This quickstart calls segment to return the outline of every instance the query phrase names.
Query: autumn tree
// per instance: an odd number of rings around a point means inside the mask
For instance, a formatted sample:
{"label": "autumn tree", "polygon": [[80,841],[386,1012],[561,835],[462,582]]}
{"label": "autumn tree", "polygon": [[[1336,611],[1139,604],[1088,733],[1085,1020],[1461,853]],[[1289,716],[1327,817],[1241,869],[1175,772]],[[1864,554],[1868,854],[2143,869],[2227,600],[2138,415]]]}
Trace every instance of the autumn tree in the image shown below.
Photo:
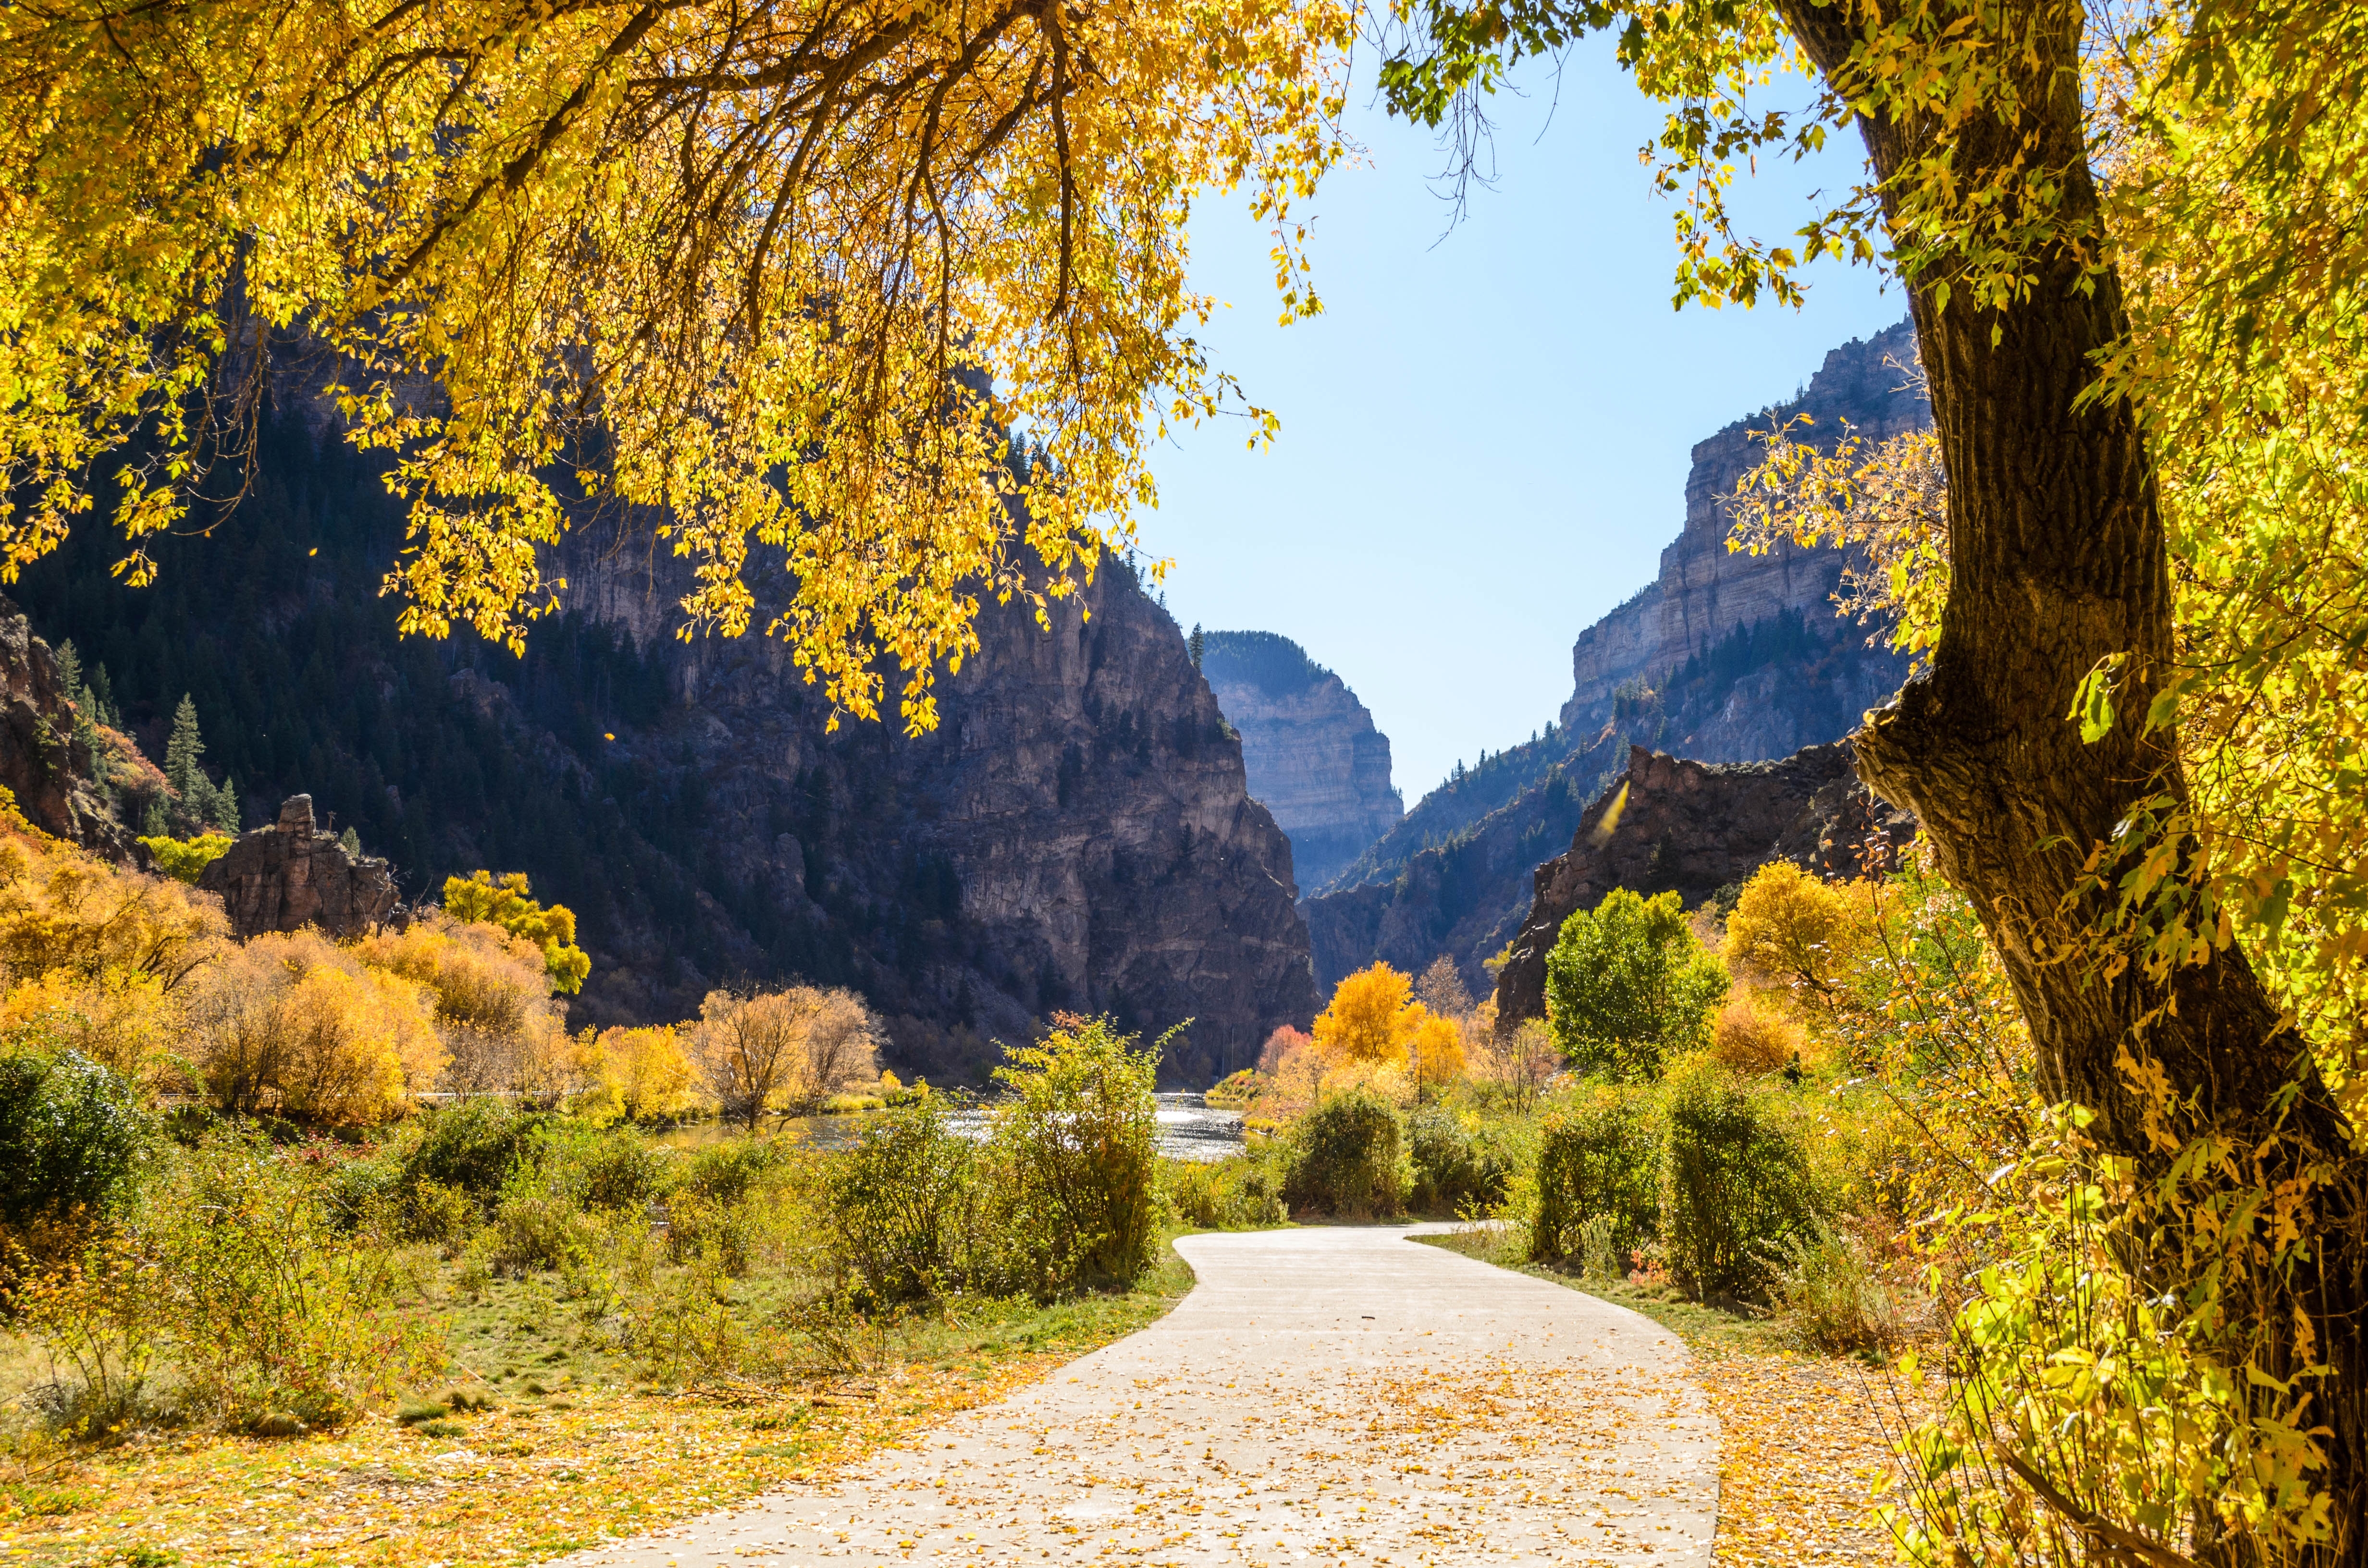
{"label": "autumn tree", "polygon": [[[127,540],[126,580],[151,575],[146,540],[242,490],[266,393],[321,396],[357,444],[390,452],[411,531],[388,576],[407,629],[440,634],[457,622],[514,643],[561,596],[545,551],[592,508],[646,529],[690,563],[686,630],[769,627],[838,710],[872,716],[898,667],[907,722],[932,722],[931,675],[973,648],[979,599],[1069,593],[1153,497],[1143,453],[1170,421],[1200,419],[1238,401],[1193,335],[1214,303],[1184,286],[1186,220],[1203,191],[1240,189],[1273,233],[1286,313],[1311,313],[1295,204],[1335,157],[1349,11],[1326,0],[849,8],[812,0],[552,6],[513,0],[301,10],[255,0],[155,9],[75,0],[0,16],[0,280],[13,325],[0,339],[0,564],[13,574],[103,501]],[[795,576],[791,602],[759,607],[746,582],[752,549]],[[1016,461],[1005,432],[1024,424],[1030,450]]]}
{"label": "autumn tree", "polygon": [[1424,1085],[1446,1082],[1463,1074],[1465,1064],[1461,1028],[1456,1018],[1437,1014],[1414,997],[1414,981],[1385,962],[1379,961],[1341,980],[1326,1007],[1315,1020],[1313,1037],[1315,1049],[1334,1063],[1370,1067],[1406,1067],[1418,1099]]}
{"label": "autumn tree", "polygon": [[1406,1017],[1412,1005],[1412,979],[1383,961],[1379,961],[1340,981],[1326,1008],[1314,1021],[1313,1037],[1316,1047],[1336,1062],[1380,1064],[1402,1060],[1405,1054]]}
{"label": "autumn tree", "polygon": [[[2362,903],[2355,767],[2362,611],[2359,418],[2368,243],[2355,192],[2368,131],[2347,111],[2368,85],[2368,7],[2187,1],[2116,8],[2051,0],[1769,0],[1662,6],[1597,0],[1473,8],[1424,0],[1383,75],[1394,105],[1433,124],[1460,126],[1513,62],[1607,29],[1639,85],[1672,107],[1651,159],[1679,210],[1679,301],[1796,300],[1798,267],[1827,254],[1886,264],[1905,282],[1929,384],[1945,502],[1946,593],[1923,670],[1859,737],[1859,771],[1880,793],[1918,812],[1945,877],[1965,892],[1994,941],[2032,1037],[2044,1092],[2083,1108],[2074,1143],[2122,1196],[2106,1267],[2135,1270],[2134,1299],[2185,1301],[2175,1335],[2196,1356],[2164,1384],[2199,1392],[2153,1483],[2129,1448],[2085,1465],[2008,1426],[1978,1437],[1993,1470],[1944,1520],[1955,1559],[2005,1561],[2035,1528],[2088,1561],[2356,1562],[2368,1545],[2368,1255],[2354,1129],[2337,1087],[2353,1076],[2358,1029],[2314,997],[2356,999]],[[1864,143],[1869,176],[1779,245],[1736,233],[1725,193],[1744,159],[1815,151],[1845,128]],[[2298,744],[2243,783],[2219,789],[2189,757],[2241,758],[2226,738],[2283,734]],[[1824,90],[1804,114],[1770,108],[1757,90],[1782,65],[1804,66]],[[1985,1408],[2038,1411],[2049,1395],[2022,1383]],[[2096,1430],[2111,1402],[2052,1430]],[[2295,983],[2275,995],[2253,953]],[[2295,908],[2311,940],[2289,946]]]}
{"label": "autumn tree", "polygon": [[754,1131],[766,1114],[815,1102],[852,1082],[873,1075],[876,1028],[860,1001],[851,992],[800,986],[778,993],[745,994],[718,989],[703,1000],[699,1019],[689,1026],[690,1051],[724,1116]]}
{"label": "autumn tree", "polygon": [[579,992],[590,968],[589,958],[575,943],[575,918],[570,908],[554,903],[547,907],[531,899],[529,879],[520,871],[495,877],[481,869],[468,878],[448,877],[443,891],[444,908],[455,920],[493,924],[512,936],[532,943],[541,951],[552,993],[572,994]]}
{"label": "autumn tree", "polygon": [[1867,900],[1862,891],[1836,887],[1788,862],[1779,860],[1759,869],[1744,886],[1727,923],[1723,956],[1728,965],[1790,992],[1795,998],[1813,1007],[1830,1006],[1848,971],[1855,947],[1865,939],[1866,921],[1853,917]]}

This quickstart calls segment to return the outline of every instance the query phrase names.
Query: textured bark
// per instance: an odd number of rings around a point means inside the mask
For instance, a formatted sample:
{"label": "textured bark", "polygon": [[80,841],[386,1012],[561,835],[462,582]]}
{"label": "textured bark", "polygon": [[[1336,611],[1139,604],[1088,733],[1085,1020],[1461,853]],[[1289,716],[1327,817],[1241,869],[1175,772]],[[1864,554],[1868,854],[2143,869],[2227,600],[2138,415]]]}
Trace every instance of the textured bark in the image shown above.
{"label": "textured bark", "polygon": [[[2110,903],[2080,891],[2082,864],[2134,807],[2160,791],[2183,803],[2187,791],[2170,733],[2139,732],[2172,653],[2172,603],[2162,518],[2144,438],[2126,403],[2074,407],[2094,375],[2094,355],[2127,330],[2117,278],[2065,253],[2037,257],[2028,297],[1998,312],[1938,306],[1929,276],[1909,291],[1949,484],[1952,582],[1930,669],[1872,722],[1858,745],[1861,777],[1923,821],[1946,876],[1973,900],[1999,950],[2035,1040],[2045,1090],[2095,1109],[2103,1145],[2154,1165],[2140,1103],[2117,1063],[2126,1051],[2158,1062],[2173,1090],[2193,1096],[2194,1122],[2258,1136],[2281,1120],[2280,1092],[2301,1075],[2304,1093],[2283,1124],[2331,1154],[2349,1149],[2348,1134],[2303,1050],[2240,949],[2226,948],[2161,985],[2133,966],[2108,981],[2079,957]],[[2323,1245],[2294,1291],[2336,1367],[2336,1383],[2312,1415],[2333,1426],[2330,1476],[2340,1541],[2326,1562],[2361,1561],[2368,1416],[2362,1399],[2362,1256],[2345,1200],[2318,1216]],[[1957,175],[1968,186],[2013,156],[2025,134],[2036,134],[2039,156],[2070,171],[2062,221],[2095,219],[2099,202],[2084,162],[2078,61],[2080,6],[2042,2],[2027,8],[2050,28],[2026,68],[2021,124],[1977,123],[1952,131]],[[1783,0],[1788,22],[1829,78],[1849,59],[1852,6]],[[2112,654],[2128,654],[2112,732],[2091,745],[2066,718],[2083,676]],[[1887,177],[1918,155],[1918,126],[1861,119],[1861,129],[1878,174]],[[2211,1562],[2246,1562],[2226,1544],[2203,1548]]]}

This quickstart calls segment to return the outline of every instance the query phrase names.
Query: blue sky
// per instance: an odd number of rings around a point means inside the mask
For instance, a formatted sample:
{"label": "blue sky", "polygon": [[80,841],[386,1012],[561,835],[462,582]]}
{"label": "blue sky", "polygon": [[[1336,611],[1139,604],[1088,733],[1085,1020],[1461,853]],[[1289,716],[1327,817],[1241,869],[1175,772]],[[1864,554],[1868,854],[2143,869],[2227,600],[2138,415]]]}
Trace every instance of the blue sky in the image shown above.
{"label": "blue sky", "polygon": [[[1162,506],[1144,518],[1144,547],[1172,559],[1167,600],[1181,624],[1281,632],[1347,679],[1392,740],[1395,779],[1410,803],[1463,759],[1525,739],[1570,695],[1569,647],[1578,631],[1656,574],[1660,549],[1679,533],[1690,447],[1733,419],[1793,395],[1833,345],[1882,329],[1905,314],[1904,295],[1868,268],[1815,268],[1807,307],[1671,311],[1672,211],[1634,156],[1660,118],[1611,62],[1608,47],[1587,47],[1569,61],[1560,81],[1531,70],[1524,97],[1497,99],[1497,177],[1453,231],[1431,182],[1443,159],[1433,138],[1368,106],[1369,55],[1349,120],[1367,162],[1335,172],[1316,197],[1314,254],[1324,317],[1277,327],[1265,236],[1235,202],[1207,201],[1195,215],[1195,286],[1233,303],[1207,331],[1220,362],[1283,422],[1273,447],[1249,453],[1237,420],[1182,432],[1153,456]],[[1763,172],[1741,200],[1767,234],[1796,228],[1804,193],[1856,177],[1856,138],[1837,137],[1823,164]]]}

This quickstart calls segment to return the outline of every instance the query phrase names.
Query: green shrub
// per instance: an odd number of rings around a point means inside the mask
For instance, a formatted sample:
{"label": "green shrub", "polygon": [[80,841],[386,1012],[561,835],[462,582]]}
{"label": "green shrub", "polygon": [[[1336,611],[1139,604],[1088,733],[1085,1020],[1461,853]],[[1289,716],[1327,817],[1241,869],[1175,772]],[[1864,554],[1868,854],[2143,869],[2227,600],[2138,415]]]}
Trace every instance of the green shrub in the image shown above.
{"label": "green shrub", "polygon": [[650,1141],[640,1130],[629,1126],[597,1130],[586,1122],[544,1122],[529,1143],[529,1159],[547,1185],[584,1209],[606,1211],[639,1210],[666,1196],[672,1184],[669,1152]]}
{"label": "green shrub", "polygon": [[1623,888],[1610,892],[1593,912],[1577,910],[1565,922],[1547,960],[1546,997],[1551,1031],[1564,1056],[1583,1073],[1625,1081],[1649,1081],[1658,1076],[1668,1057],[1702,1048],[1709,1040],[1712,1014],[1729,988],[1725,971],[1694,935],[1674,892],[1647,900]]}
{"label": "green shrub", "polygon": [[691,1155],[679,1174],[679,1189],[719,1204],[737,1204],[767,1176],[781,1170],[791,1162],[787,1146],[768,1139],[742,1138],[708,1145]]}
{"label": "green shrub", "polygon": [[535,1130],[544,1118],[516,1110],[507,1101],[488,1097],[468,1099],[427,1113],[417,1140],[404,1158],[402,1182],[406,1192],[425,1179],[470,1195],[481,1204],[489,1204],[503,1189],[514,1167],[528,1155]]}
{"label": "green shrub", "polygon": [[324,1164],[289,1155],[257,1137],[226,1129],[210,1134],[182,1158],[126,1223],[142,1265],[155,1277],[178,1383],[191,1414],[245,1430],[281,1416],[312,1427],[341,1426],[368,1403],[408,1386],[439,1363],[441,1345],[433,1327],[401,1304],[405,1282],[372,1237],[346,1235],[332,1207]]}
{"label": "green shrub", "polygon": [[855,1146],[829,1159],[821,1183],[829,1255],[870,1301],[893,1302],[923,1299],[970,1282],[973,1275],[973,1203],[977,1150],[947,1124],[943,1096],[931,1096],[887,1113],[868,1129]]}
{"label": "green shrub", "polygon": [[1446,1105],[1435,1104],[1418,1108],[1406,1120],[1406,1131],[1412,1180],[1408,1195],[1408,1205],[1417,1211],[1459,1214],[1494,1207],[1504,1199],[1518,1162],[1494,1128],[1474,1114]]}
{"label": "green shrub", "polygon": [[1283,1196],[1293,1215],[1307,1210],[1342,1216],[1383,1216],[1401,1212],[1406,1184],[1400,1120],[1395,1105],[1371,1090],[1358,1086],[1325,1098],[1300,1119],[1290,1133],[1289,1164]]}
{"label": "green shrub", "polygon": [[1896,1348],[1910,1337],[1911,1313],[1877,1265],[1873,1251],[1858,1234],[1814,1221],[1784,1240],[1772,1265],[1773,1294],[1788,1327],[1812,1348],[1831,1352]]}
{"label": "green shrub", "polygon": [[1672,1278],[1699,1299],[1765,1300],[1778,1248],[1813,1221],[1816,1204],[1805,1148],[1787,1124],[1776,1090],[1744,1083],[1708,1058],[1694,1058],[1672,1073],[1667,1085],[1662,1236]]}
{"label": "green shrub", "polygon": [[1235,1230],[1283,1224],[1289,1214],[1281,1196],[1282,1181],[1274,1160],[1261,1153],[1247,1153],[1214,1161],[1167,1161],[1163,1163],[1163,1192],[1169,1209],[1180,1224],[1202,1230]]}
{"label": "green shrub", "polygon": [[149,1128],[128,1085],[110,1070],[72,1051],[51,1056],[19,1049],[0,1055],[0,1220],[12,1229],[67,1219],[78,1211],[94,1217],[107,1210],[127,1193],[150,1146]]}
{"label": "green shrub", "polygon": [[707,1258],[730,1278],[748,1275],[759,1252],[761,1222],[753,1202],[747,1197],[727,1203],[689,1191],[678,1194],[669,1205],[666,1246],[668,1260],[679,1264]]}
{"label": "green shrub", "polygon": [[996,1181],[991,1191],[997,1247],[1016,1282],[1042,1301],[1097,1289],[1129,1289],[1154,1267],[1157,1247],[1156,1066],[1163,1040],[1144,1049],[1097,1019],[1050,1033],[1036,1046],[1010,1050],[995,1075],[1015,1096],[994,1114],[989,1156]]}
{"label": "green shrub", "polygon": [[1659,1109],[1651,1092],[1595,1085],[1580,1090],[1577,1099],[1549,1113],[1541,1131],[1527,1254],[1534,1261],[1555,1261],[1577,1252],[1590,1272],[1616,1275],[1630,1254],[1656,1235],[1660,1224],[1661,1142]]}

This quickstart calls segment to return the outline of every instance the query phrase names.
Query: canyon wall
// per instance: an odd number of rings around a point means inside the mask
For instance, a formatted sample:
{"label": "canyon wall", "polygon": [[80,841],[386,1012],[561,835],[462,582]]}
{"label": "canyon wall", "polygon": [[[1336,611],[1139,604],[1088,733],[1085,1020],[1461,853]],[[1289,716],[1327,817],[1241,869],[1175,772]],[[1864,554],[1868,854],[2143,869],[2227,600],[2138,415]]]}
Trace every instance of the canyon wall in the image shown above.
{"label": "canyon wall", "polygon": [[1268,809],[1291,840],[1299,887],[1312,892],[1331,880],[1404,816],[1403,798],[1392,784],[1390,745],[1368,711],[1338,675],[1315,664],[1294,642],[1269,632],[1218,631],[1204,633],[1201,670],[1225,718],[1238,733],[1250,794]]}
{"label": "canyon wall", "polygon": [[1831,351],[1800,399],[1738,421],[1694,447],[1682,532],[1664,551],[1657,580],[1580,634],[1574,648],[1574,694],[1552,725],[1426,795],[1399,824],[1302,903],[1319,986],[1377,960],[1417,971],[1440,954],[1452,959],[1475,994],[1491,983],[1486,964],[1521,932],[1533,904],[1532,869],[1567,840],[1580,813],[1620,773],[1636,745],[1711,763],[1777,758],[1846,736],[1905,679],[1906,661],[1836,614],[1829,599],[1843,562],[1839,551],[1782,546],[1764,557],[1727,552],[1724,501],[1762,450],[1751,437],[1806,412],[1815,439],[1837,437],[1844,420],[1876,440],[1925,424],[1930,413],[1900,366],[1914,362],[1912,329],[1906,324]]}
{"label": "canyon wall", "polygon": [[[311,793],[327,832],[348,827],[392,863],[404,899],[432,898],[448,874],[525,870],[538,896],[574,907],[594,972],[569,1009],[573,1026],[672,1020],[694,1014],[707,989],[803,981],[855,986],[889,1022],[895,1069],[971,1083],[1053,1012],[1108,1013],[1145,1032],[1196,1020],[1162,1069],[1168,1083],[1201,1083],[1250,1059],[1273,1026],[1308,1023],[1315,1005],[1288,840],[1247,790],[1240,752],[1172,620],[1114,561],[1042,631],[1023,608],[988,606],[978,653],[941,685],[939,729],[908,739],[895,722],[839,723],[773,641],[674,638],[677,561],[585,530],[547,565],[570,582],[567,610],[537,624],[521,658],[460,630],[444,642],[398,637],[379,586],[403,540],[403,520],[370,461],[290,417],[268,422],[254,492],[209,537],[159,540],[156,585],[133,591],[108,575],[105,530],[86,529],[25,574],[19,597],[43,636],[75,639],[87,670],[107,669],[129,729],[156,756],[178,698],[193,696],[214,773],[233,776],[251,823],[268,822],[284,796]],[[759,597],[787,591],[759,574]]]}
{"label": "canyon wall", "polygon": [[[1837,619],[1829,601],[1842,565],[1839,552],[1782,543],[1762,556],[1727,551],[1727,499],[1765,452],[1758,437],[1805,413],[1814,422],[1806,434],[1821,443],[1839,437],[1844,420],[1873,442],[1930,424],[1929,407],[1903,368],[1916,363],[1913,328],[1906,322],[1831,350],[1800,398],[1733,423],[1695,446],[1686,485],[1684,528],[1663,552],[1658,576],[1645,589],[1579,634],[1573,650],[1574,691],[1558,717],[1562,730],[1592,734],[1610,716],[1613,697],[1623,685],[1653,683],[1739,631],[1782,617],[1807,618],[1836,641],[1865,633]],[[1897,687],[1871,672],[1866,686],[1799,694],[1779,681],[1712,716],[1680,743],[1687,755],[1719,761],[1782,756],[1821,737],[1805,732],[1827,726],[1792,716],[1803,697],[1859,703],[1864,690],[1880,686],[1875,700]]]}

